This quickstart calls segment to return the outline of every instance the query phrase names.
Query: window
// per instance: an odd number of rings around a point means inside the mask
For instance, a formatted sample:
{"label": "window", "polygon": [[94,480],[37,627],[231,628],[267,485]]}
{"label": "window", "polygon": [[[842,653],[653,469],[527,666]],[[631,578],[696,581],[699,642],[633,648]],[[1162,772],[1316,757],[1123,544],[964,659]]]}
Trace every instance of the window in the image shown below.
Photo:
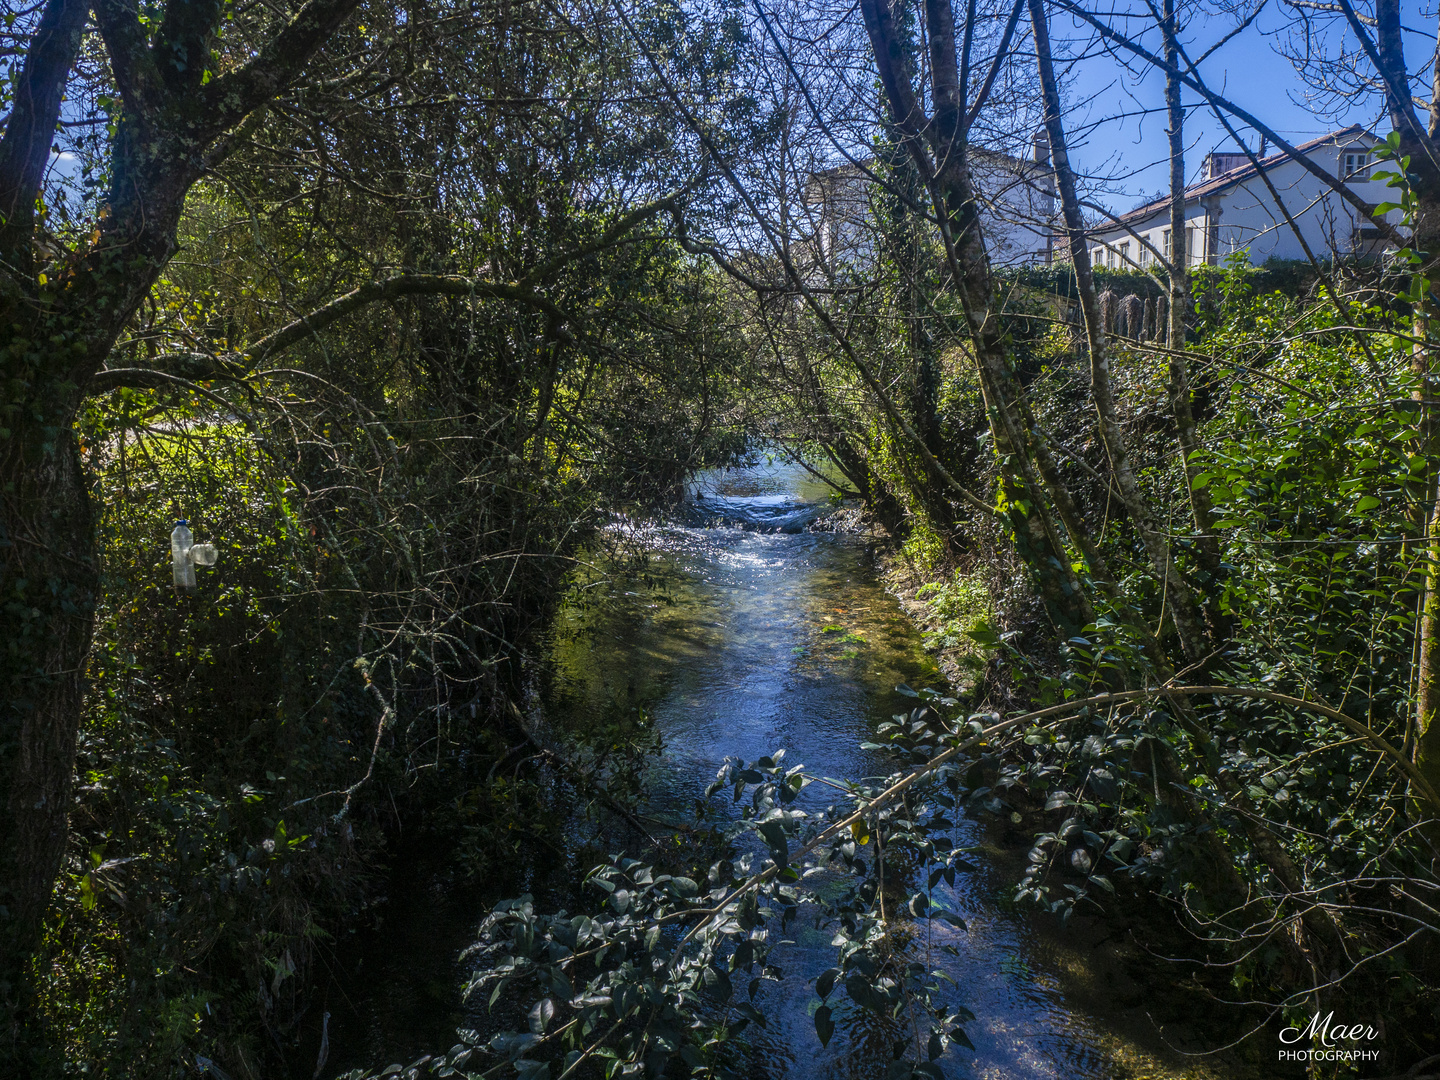
{"label": "window", "polygon": [[1171,229],[1165,228],[1162,234],[1162,248],[1163,254],[1166,260],[1172,259],[1173,253],[1173,241]]}
{"label": "window", "polygon": [[1138,261],[1140,266],[1144,267],[1148,264],[1149,258],[1149,248],[1142,243],[1138,248]]}
{"label": "window", "polygon": [[1188,227],[1186,231],[1187,243],[1186,245],[1188,261],[1193,264],[1198,263],[1204,254],[1196,249],[1196,228],[1192,227]]}
{"label": "window", "polygon": [[1115,263],[1115,250],[1112,248],[1107,248],[1107,266],[1114,269]]}
{"label": "window", "polygon": [[1122,242],[1119,247],[1120,265],[1122,266],[1130,261],[1130,248],[1131,246],[1129,241]]}
{"label": "window", "polygon": [[1358,252],[1363,250],[1373,242],[1385,239],[1385,235],[1379,227],[1360,226],[1354,230],[1353,243],[1353,249]]}
{"label": "window", "polygon": [[1359,182],[1368,181],[1370,177],[1370,154],[1366,149],[1347,150],[1343,155],[1342,177],[1349,182]]}

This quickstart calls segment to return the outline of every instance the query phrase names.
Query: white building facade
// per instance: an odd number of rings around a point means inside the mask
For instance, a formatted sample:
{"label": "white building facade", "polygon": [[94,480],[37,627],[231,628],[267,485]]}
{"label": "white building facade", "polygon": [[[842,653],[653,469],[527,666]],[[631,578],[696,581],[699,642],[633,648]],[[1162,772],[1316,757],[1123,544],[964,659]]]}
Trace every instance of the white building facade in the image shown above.
{"label": "white building facade", "polygon": [[[1202,180],[1185,189],[1186,248],[1190,265],[1217,264],[1236,252],[1245,252],[1253,265],[1272,259],[1305,259],[1305,251],[1287,213],[1316,257],[1377,255],[1387,247],[1376,219],[1366,215],[1285,152],[1259,157],[1259,168],[1244,153],[1212,153],[1205,158]],[[1091,260],[1096,267],[1143,269],[1161,257],[1168,262],[1173,250],[1168,197],[1146,204],[1090,232]],[[1373,150],[1384,141],[1358,124],[1303,143],[1296,148],[1306,159],[1342,182],[1370,208],[1383,201],[1394,201],[1395,192],[1373,176],[1380,168]],[[1401,212],[1389,211],[1386,221],[1397,224]]]}
{"label": "white building facade", "polygon": [[[981,228],[993,266],[1043,265],[1051,262],[1056,233],[1057,197],[1047,144],[1037,139],[1034,161],[977,147],[969,149],[972,180],[980,206]],[[832,271],[848,265],[862,266],[872,261],[878,248],[876,230],[884,228],[883,211],[876,199],[883,191],[870,175],[877,171],[874,160],[857,164],[848,164],[811,175],[805,198],[819,261]]]}

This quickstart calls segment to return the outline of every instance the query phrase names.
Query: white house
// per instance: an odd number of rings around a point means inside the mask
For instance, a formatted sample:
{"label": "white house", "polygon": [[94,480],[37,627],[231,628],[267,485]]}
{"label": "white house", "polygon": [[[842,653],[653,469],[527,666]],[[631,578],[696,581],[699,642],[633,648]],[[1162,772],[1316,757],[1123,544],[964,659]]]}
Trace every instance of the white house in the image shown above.
{"label": "white house", "polygon": [[[1265,155],[1262,143],[1258,170],[1245,153],[1213,153],[1206,156],[1201,180],[1185,189],[1186,244],[1189,264],[1217,263],[1235,251],[1245,251],[1254,265],[1271,258],[1304,259],[1304,249],[1285,216],[1288,211],[1315,257],[1378,254],[1386,245],[1377,224],[1284,152]],[[1144,268],[1160,255],[1168,259],[1172,250],[1169,198],[1148,203],[1091,231],[1091,256],[1094,266]],[[1372,175],[1378,171],[1373,148],[1383,140],[1357,124],[1298,145],[1297,150],[1320,168],[1343,181],[1369,206],[1394,199],[1395,193]],[[1391,211],[1386,219],[1393,224],[1399,221],[1399,211]],[[1279,204],[1265,183],[1267,177],[1280,197]]]}
{"label": "white house", "polygon": [[[981,208],[982,229],[992,263],[998,267],[1050,263],[1055,230],[1057,199],[1047,143],[1042,135],[1036,138],[1034,161],[974,146],[968,148],[972,179]],[[806,209],[811,217],[817,261],[831,272],[846,266],[864,266],[872,260],[877,249],[876,230],[885,228],[884,209],[875,201],[882,192],[869,175],[877,170],[873,160],[856,165],[851,163],[813,174],[805,190]]]}

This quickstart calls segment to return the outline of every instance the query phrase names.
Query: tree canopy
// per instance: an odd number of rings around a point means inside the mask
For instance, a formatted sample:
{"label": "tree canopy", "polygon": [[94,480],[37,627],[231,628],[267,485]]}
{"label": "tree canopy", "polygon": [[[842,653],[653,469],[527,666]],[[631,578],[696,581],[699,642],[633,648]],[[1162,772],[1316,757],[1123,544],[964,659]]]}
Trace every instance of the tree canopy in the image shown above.
{"label": "tree canopy", "polygon": [[[741,1075],[744,1027],[765,1022],[738,977],[773,978],[762,930],[811,901],[802,874],[824,864],[854,884],[832,903],[838,963],[816,983],[815,1037],[829,1043],[836,987],[861,1011],[916,1016],[892,1075],[934,1076],[968,1020],[893,943],[891,922],[939,918],[925,894],[964,869],[945,814],[1031,814],[1037,829],[1017,898],[1063,917],[1125,899],[1173,902],[1194,947],[1275,1024],[1342,1001],[1368,1018],[1433,1012],[1440,793],[1440,536],[1434,378],[1440,108],[1428,98],[1435,29],[1395,1],[1285,4],[1295,31],[1279,52],[1323,93],[1322,118],[1367,107],[1387,118],[1374,153],[1395,197],[1377,206],[1210,81],[1214,54],[1266,28],[1267,6],[869,0],[847,5],[322,0],[45,0],[4,13],[0,113],[0,1056],[14,1075],[276,1075],[295,1066],[334,934],[373,904],[379,873],[413,835],[447,847],[474,881],[524,854],[560,785],[633,825],[654,733],[630,716],[540,742],[527,711],[555,613],[584,563],[644,561],[615,522],[668,512],[696,474],[763,448],[799,461],[858,509],[932,600],[934,643],[960,655],[965,685],[928,693],[875,737],[896,756],[893,776],[847,787],[829,814],[807,819],[791,804],[816,777],[775,757],[727,764],[709,794],[730,790],[769,860],[666,865],[637,850],[573,872],[589,915],[500,896],[480,932],[481,985],[515,1015],[423,1067],[542,1075]],[[1075,72],[1098,57],[1119,65],[1164,125],[1170,243],[1121,272],[1090,263],[1120,180],[1085,162],[1084,131],[1124,120],[1077,98]],[[1264,269],[1189,243],[1194,120],[1205,111],[1235,139],[1306,258]],[[1306,169],[1356,240],[1314,251],[1296,219],[1312,211],[1268,179],[1262,144]],[[164,578],[164,537],[176,518],[219,547],[225,570],[186,592]],[[1387,1048],[1397,1070],[1433,1057],[1433,1037],[1416,1033]],[[885,852],[911,876],[886,910]],[[1009,237],[1039,237],[1023,260]]]}

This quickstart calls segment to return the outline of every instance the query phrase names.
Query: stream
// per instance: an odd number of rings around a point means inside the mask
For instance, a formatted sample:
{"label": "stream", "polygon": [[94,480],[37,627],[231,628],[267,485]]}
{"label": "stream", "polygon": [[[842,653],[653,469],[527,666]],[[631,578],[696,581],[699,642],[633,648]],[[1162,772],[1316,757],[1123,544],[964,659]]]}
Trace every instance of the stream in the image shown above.
{"label": "stream", "polygon": [[[773,462],[699,477],[678,520],[627,525],[656,565],[646,578],[597,578],[595,589],[560,612],[551,645],[554,676],[543,707],[548,722],[559,726],[609,709],[642,707],[664,746],[647,770],[648,815],[688,819],[727,755],[751,760],[784,747],[787,766],[802,763],[813,776],[855,778],[893,773],[895,759],[863,748],[875,724],[914,705],[895,686],[941,686],[942,680],[917,631],[879,581],[864,539],[842,533],[805,531],[825,502],[829,489],[798,467]],[[1101,943],[1110,932],[1104,925],[1066,929],[1006,901],[1029,838],[995,823],[962,817],[956,843],[976,846],[978,869],[936,889],[937,899],[964,918],[966,931],[935,920],[922,927],[916,947],[953,981],[953,1001],[975,1014],[964,1030],[976,1048],[951,1047],[939,1062],[949,1077],[1010,1079],[1208,1076],[1194,1059],[1175,1058],[1145,1016],[1150,997],[1128,974],[1134,965]],[[459,1001],[466,973],[456,958],[497,896],[429,894],[395,902],[383,943],[366,954],[367,983],[385,986],[383,999],[358,1006],[365,1020],[361,1063],[376,1065],[450,1045],[455,1026],[487,1028],[483,1001]],[[785,983],[765,983],[755,1002],[770,1023],[745,1032],[761,1078],[881,1078],[889,1058],[890,1036],[856,1010],[836,1008],[837,1033],[823,1050],[813,1029],[814,977],[836,961],[829,932],[815,927],[814,910],[804,908],[771,958],[785,970]],[[544,859],[523,871],[516,889],[542,896],[584,871]],[[803,809],[824,808],[824,787],[814,784],[800,796]],[[709,803],[720,814],[735,813],[723,793]]]}

